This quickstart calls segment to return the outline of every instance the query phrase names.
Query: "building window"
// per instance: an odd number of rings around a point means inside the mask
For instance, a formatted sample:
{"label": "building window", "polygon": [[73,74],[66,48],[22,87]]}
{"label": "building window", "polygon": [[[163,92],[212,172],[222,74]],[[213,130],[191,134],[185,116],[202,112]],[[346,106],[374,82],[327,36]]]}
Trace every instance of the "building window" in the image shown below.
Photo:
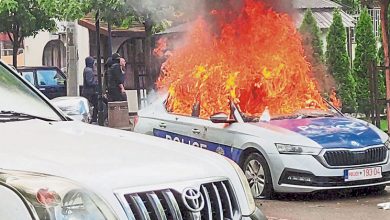
{"label": "building window", "polygon": [[42,64],[45,66],[54,66],[59,68],[62,69],[67,66],[66,65],[66,49],[63,42],[60,40],[52,40],[47,43],[44,49],[43,56],[43,60]]}
{"label": "building window", "polygon": [[374,9],[369,9],[369,14],[370,14],[373,21],[373,29],[375,30],[373,30],[376,37],[379,38],[381,36],[380,29],[380,8],[372,8]]}

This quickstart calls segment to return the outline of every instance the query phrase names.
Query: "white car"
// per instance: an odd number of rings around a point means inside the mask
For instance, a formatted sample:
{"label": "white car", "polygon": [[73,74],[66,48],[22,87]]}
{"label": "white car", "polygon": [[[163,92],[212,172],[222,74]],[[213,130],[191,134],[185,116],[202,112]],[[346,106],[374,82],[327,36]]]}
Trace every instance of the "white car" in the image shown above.
{"label": "white car", "polygon": [[140,134],[100,127],[70,120],[36,89],[0,61],[0,133],[1,137],[0,172],[0,219],[40,219],[63,220],[78,219],[82,220],[119,219],[266,219],[256,207],[244,175],[235,163],[221,156],[188,146]]}
{"label": "white car", "polygon": [[251,187],[253,195],[257,197],[262,196],[271,197],[273,192],[286,193],[305,193],[322,190],[364,187],[369,187],[375,190],[383,190],[390,181],[389,146],[388,135],[369,123],[344,116],[329,104],[329,110],[302,109],[293,114],[275,117],[265,114],[258,118],[254,118],[244,115],[235,104],[230,104],[230,112],[216,114],[207,119],[196,117],[199,112],[198,106],[194,106],[192,115],[180,115],[169,112],[165,109],[166,98],[162,98],[146,108],[138,112],[138,119],[134,131],[175,141],[214,151],[235,161],[244,171]]}
{"label": "white car", "polygon": [[91,119],[91,105],[90,107],[89,102],[86,98],[78,96],[73,97],[65,96],[61,96],[63,97],[58,97],[50,100],[52,104],[56,106],[57,107],[68,116],[78,121],[89,123]]}

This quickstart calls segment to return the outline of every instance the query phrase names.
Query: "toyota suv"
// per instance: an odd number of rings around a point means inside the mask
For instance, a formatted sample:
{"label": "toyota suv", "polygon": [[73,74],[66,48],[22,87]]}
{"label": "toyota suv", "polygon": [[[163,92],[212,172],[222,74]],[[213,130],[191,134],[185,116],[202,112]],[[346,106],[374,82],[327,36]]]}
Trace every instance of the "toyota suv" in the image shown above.
{"label": "toyota suv", "polygon": [[260,210],[256,207],[247,181],[244,174],[234,162],[219,155],[186,145],[139,134],[91,125],[71,120],[57,108],[50,104],[49,100],[28,82],[0,61],[0,131],[1,135],[0,174],[0,219],[114,219],[265,219]]}

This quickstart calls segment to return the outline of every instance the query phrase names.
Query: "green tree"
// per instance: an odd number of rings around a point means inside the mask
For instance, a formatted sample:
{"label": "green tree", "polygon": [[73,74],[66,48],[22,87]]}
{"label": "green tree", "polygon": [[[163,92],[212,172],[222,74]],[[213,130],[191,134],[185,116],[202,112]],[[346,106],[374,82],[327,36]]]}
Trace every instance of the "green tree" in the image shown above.
{"label": "green tree", "polygon": [[[378,76],[378,88],[379,98],[385,100],[386,95],[386,91],[385,72],[383,69],[379,68],[376,69]],[[384,50],[383,46],[379,46],[381,47],[377,50],[377,57],[376,64],[379,66],[385,66],[384,60]],[[380,103],[381,105],[381,112],[382,110],[382,113],[386,106],[384,103]],[[379,42],[382,42],[382,36],[380,36]]]}
{"label": "green tree", "polygon": [[372,20],[369,14],[367,9],[363,9],[361,13],[356,27],[356,53],[354,63],[353,74],[356,81],[357,88],[356,92],[356,96],[358,105],[358,111],[364,113],[368,116],[370,111],[370,106],[369,78],[370,80],[369,71],[369,66],[373,64],[376,60],[376,53],[377,53],[375,36],[373,30]]}
{"label": "green tree", "polygon": [[133,12],[125,5],[125,1],[121,0],[65,0],[58,2],[50,0],[39,0],[48,10],[57,15],[58,19],[63,20],[77,20],[87,15],[91,15],[95,17],[98,10],[99,12],[99,19],[102,21],[107,23],[109,33],[108,38],[109,51],[111,54],[111,41],[112,43],[111,34],[111,30],[112,26],[121,27],[128,27],[132,25],[136,19]]}
{"label": "green tree", "polygon": [[320,37],[320,31],[317,25],[317,21],[315,19],[311,10],[312,9],[307,9],[301,26],[299,30],[301,32],[303,39],[303,44],[306,45],[311,45],[312,49],[311,50],[312,54],[308,54],[314,58],[316,62],[322,62],[323,60],[323,43]]}
{"label": "green tree", "polygon": [[12,42],[13,46],[13,65],[17,68],[17,59],[18,51],[23,42],[26,37],[35,36],[39,31],[44,30],[51,30],[55,29],[55,21],[51,13],[42,8],[40,2],[37,0],[0,0],[0,32],[7,33]]}
{"label": "green tree", "polygon": [[343,6],[343,9],[347,12],[351,14],[354,14],[358,12],[359,5],[361,0],[335,0],[333,1]]}
{"label": "green tree", "polygon": [[349,60],[346,47],[346,32],[342,22],[342,18],[339,10],[338,9],[333,12],[333,22],[329,30],[327,38],[327,42],[326,61],[328,68],[329,72],[334,76],[338,85],[337,91],[341,98],[343,103],[343,111],[348,112],[352,112],[357,108],[356,99],[356,83],[351,72],[350,67]]}

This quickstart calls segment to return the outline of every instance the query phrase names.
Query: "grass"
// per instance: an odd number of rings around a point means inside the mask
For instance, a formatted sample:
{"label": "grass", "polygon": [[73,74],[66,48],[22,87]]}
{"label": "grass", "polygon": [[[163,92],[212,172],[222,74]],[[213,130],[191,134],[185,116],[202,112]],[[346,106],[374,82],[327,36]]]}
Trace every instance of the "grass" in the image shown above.
{"label": "grass", "polygon": [[386,132],[388,128],[387,121],[387,120],[382,119],[380,123],[380,129]]}

